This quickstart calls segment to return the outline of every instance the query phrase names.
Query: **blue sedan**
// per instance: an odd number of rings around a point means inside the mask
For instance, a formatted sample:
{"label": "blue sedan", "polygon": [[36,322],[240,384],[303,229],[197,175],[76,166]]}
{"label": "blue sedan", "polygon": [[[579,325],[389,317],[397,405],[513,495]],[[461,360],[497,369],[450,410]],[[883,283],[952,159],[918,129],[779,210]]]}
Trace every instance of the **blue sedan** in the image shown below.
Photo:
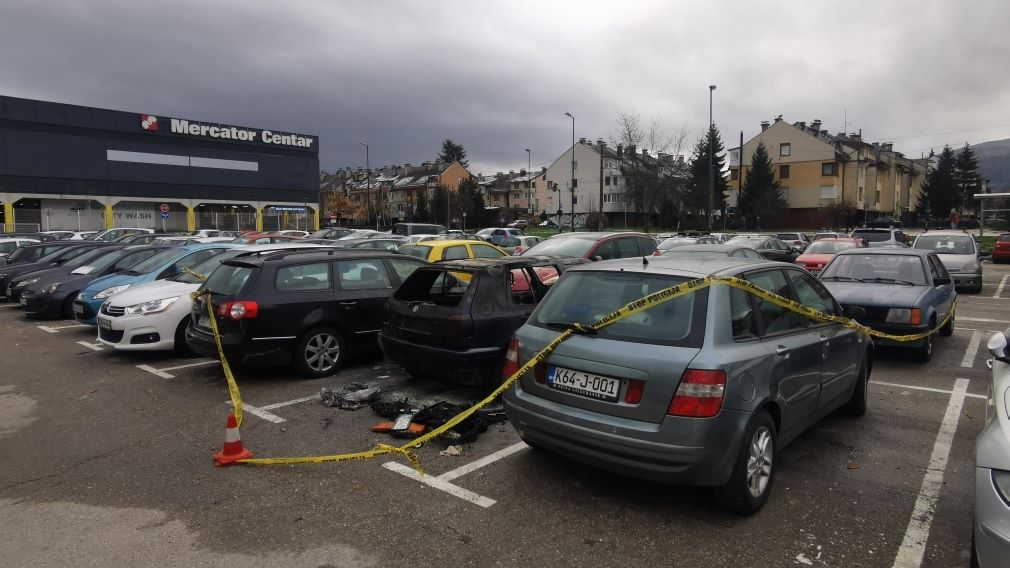
{"label": "blue sedan", "polygon": [[109,297],[134,285],[163,279],[174,276],[214,255],[231,248],[242,247],[238,244],[217,242],[215,243],[197,244],[167,249],[131,267],[125,271],[103,277],[93,281],[79,293],[73,303],[74,316],[78,322],[95,326],[98,312],[101,306]]}
{"label": "blue sedan", "polygon": [[[865,314],[857,318],[859,322],[878,331],[900,335],[919,334],[942,324],[938,334],[949,337],[953,332],[954,321],[952,311],[957,297],[951,277],[937,255],[929,250],[894,248],[859,249],[845,250],[837,253],[820,275],[820,281],[844,307],[858,306]],[[932,358],[934,334],[918,341],[904,342],[874,338],[876,344],[913,349],[914,358],[927,362]]]}

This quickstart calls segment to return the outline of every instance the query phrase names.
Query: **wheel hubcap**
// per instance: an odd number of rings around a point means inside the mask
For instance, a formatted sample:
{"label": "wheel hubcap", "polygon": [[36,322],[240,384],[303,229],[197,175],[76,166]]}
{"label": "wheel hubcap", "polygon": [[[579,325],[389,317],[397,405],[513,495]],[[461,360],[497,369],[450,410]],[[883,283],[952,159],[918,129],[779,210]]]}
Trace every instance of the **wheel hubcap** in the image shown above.
{"label": "wheel hubcap", "polygon": [[313,370],[322,372],[332,369],[336,364],[340,356],[340,349],[338,341],[333,335],[327,333],[323,333],[313,336],[307,343],[304,354],[307,365]]}
{"label": "wheel hubcap", "polygon": [[753,435],[750,445],[747,466],[747,479],[748,489],[752,497],[760,497],[765,491],[771,478],[773,455],[773,446],[771,433],[767,427],[761,425]]}

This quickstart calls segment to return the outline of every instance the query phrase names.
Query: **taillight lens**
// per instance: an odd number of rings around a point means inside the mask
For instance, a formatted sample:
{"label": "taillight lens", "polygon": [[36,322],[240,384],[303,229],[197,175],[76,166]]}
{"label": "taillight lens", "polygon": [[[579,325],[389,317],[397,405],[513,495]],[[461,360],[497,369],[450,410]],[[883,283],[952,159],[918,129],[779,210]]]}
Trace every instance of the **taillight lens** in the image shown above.
{"label": "taillight lens", "polygon": [[228,318],[232,320],[237,321],[244,319],[252,319],[258,317],[258,303],[254,301],[231,301],[223,303],[219,306],[217,312],[219,316]]}
{"label": "taillight lens", "polygon": [[519,360],[519,355],[520,345],[517,338],[513,337],[510,341],[505,355],[505,359],[502,370],[503,379],[508,379],[518,371],[520,367]]}
{"label": "taillight lens", "polygon": [[624,402],[628,404],[637,404],[641,402],[645,381],[632,379],[628,381]]}
{"label": "taillight lens", "polygon": [[717,415],[721,409],[724,397],[726,378],[725,372],[720,370],[711,370],[689,369],[684,372],[678,388],[669,406],[667,414],[673,416],[695,417],[704,418]]}

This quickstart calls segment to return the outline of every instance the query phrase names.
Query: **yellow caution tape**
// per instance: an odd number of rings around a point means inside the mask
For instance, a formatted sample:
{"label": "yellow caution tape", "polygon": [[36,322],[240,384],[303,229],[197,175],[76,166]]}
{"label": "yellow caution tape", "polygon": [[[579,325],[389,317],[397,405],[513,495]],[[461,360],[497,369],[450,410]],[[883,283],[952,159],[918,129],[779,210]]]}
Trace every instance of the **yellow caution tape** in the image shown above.
{"label": "yellow caution tape", "polygon": [[[748,281],[734,277],[706,276],[661,290],[629,303],[589,325],[577,323],[560,334],[522,366],[486,397],[438,427],[400,447],[394,447],[383,444],[378,445],[372,450],[361,452],[308,457],[268,458],[255,458],[240,460],[236,462],[253,465],[288,465],[360,460],[395,453],[405,456],[420,474],[424,473],[417,456],[410,450],[440,436],[498,398],[520,378],[549,356],[558,346],[575,334],[590,334],[630,316],[671,300],[717,284],[722,284],[743,290],[779,306],[818,321],[836,323],[870,336],[883,338],[901,342],[916,341],[936,333],[954,317],[954,309],[935,327],[925,332],[911,335],[897,335],[876,331],[851,319],[821,312],[763,289]],[[214,335],[236,411],[236,418],[241,424],[241,402],[235,382],[222,350],[211,303],[207,301]]]}
{"label": "yellow caution tape", "polygon": [[[237,427],[241,427],[243,415],[243,407],[240,392],[236,381],[229,365],[223,349],[217,324],[213,308],[212,296],[209,292],[205,294],[207,298],[206,303],[215,343],[227,383],[233,411],[235,415]],[[204,294],[194,295],[194,299],[200,295]]]}
{"label": "yellow caution tape", "polygon": [[181,270],[185,273],[192,275],[196,277],[200,280],[204,282],[208,279],[208,276],[194,271],[187,267],[185,267]]}

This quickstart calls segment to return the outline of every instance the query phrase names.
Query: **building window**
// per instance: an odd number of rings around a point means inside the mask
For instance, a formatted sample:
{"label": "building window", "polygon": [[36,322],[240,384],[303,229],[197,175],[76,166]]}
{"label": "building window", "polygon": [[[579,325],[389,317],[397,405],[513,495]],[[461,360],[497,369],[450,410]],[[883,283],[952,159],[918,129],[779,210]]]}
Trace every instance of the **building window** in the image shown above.
{"label": "building window", "polygon": [[875,192],[875,204],[879,204],[880,202],[880,193],[881,193],[879,189],[878,188]]}
{"label": "building window", "polygon": [[858,189],[858,201],[862,202],[864,198],[864,188],[860,186]]}
{"label": "building window", "polygon": [[779,165],[779,179],[788,179],[790,176],[790,165]]}
{"label": "building window", "polygon": [[791,143],[780,143],[780,151],[779,156],[791,156]]}
{"label": "building window", "polygon": [[739,178],[739,170],[737,169],[734,169],[730,170],[730,179],[733,180],[738,180]]}
{"label": "building window", "polygon": [[820,199],[838,199],[838,191],[837,187],[833,186],[820,186]]}
{"label": "building window", "polygon": [[828,163],[822,163],[822,176],[833,176],[837,175],[837,164],[834,162],[830,162]]}
{"label": "building window", "polygon": [[578,203],[578,199],[576,194],[575,196],[573,193],[572,200],[573,205],[575,205]]}
{"label": "building window", "polygon": [[611,180],[610,176],[606,176],[605,179],[605,186],[610,186],[611,182]]}

